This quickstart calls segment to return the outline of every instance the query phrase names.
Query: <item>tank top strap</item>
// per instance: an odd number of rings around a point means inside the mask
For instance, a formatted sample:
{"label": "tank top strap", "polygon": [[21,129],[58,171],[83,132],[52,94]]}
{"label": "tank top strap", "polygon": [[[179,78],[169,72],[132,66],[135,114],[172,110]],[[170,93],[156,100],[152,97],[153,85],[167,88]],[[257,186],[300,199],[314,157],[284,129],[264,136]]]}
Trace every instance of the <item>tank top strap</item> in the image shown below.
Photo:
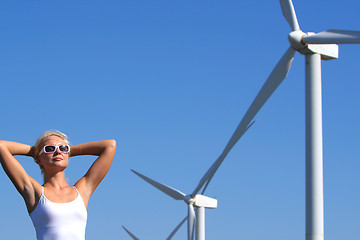
{"label": "tank top strap", "polygon": [[79,196],[80,194],[77,188],[75,187],[77,186],[73,186],[77,192],[78,194]]}
{"label": "tank top strap", "polygon": [[44,187],[42,185],[42,196],[44,196]]}

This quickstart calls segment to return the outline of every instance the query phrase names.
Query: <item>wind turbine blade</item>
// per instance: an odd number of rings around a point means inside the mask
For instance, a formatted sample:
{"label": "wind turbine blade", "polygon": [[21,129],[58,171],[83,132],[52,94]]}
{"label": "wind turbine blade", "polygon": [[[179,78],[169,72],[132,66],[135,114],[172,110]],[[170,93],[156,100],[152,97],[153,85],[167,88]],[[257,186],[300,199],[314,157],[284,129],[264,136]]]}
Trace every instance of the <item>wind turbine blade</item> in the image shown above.
{"label": "wind turbine blade", "polygon": [[139,238],[138,238],[134,235],[128,230],[123,226],[122,226],[124,230],[128,233],[133,240],[139,240]]}
{"label": "wind turbine blade", "polygon": [[304,43],[311,44],[360,44],[360,31],[335,30],[328,30],[323,32],[322,32],[304,37],[302,40]]}
{"label": "wind turbine blade", "polygon": [[191,196],[195,196],[205,184],[205,187],[203,191],[202,190],[202,194],[204,193],[208,184],[227,155],[232,148],[245,132],[253,125],[254,121],[250,124],[247,127],[246,124],[248,124],[244,121],[244,118],[238,126],[228,143],[222,153],[218,158],[211,166],[208,170],[204,175],[195,189],[191,195]]}
{"label": "wind turbine blade", "polygon": [[292,31],[296,31],[300,30],[300,29],[297,18],[295,12],[294,7],[291,0],[280,0],[280,3],[283,15],[290,26],[292,30]]}
{"label": "wind turbine blade", "polygon": [[196,218],[195,216],[195,212],[192,204],[188,204],[188,240],[193,240],[194,236],[195,222]]}
{"label": "wind turbine blade", "polygon": [[140,177],[158,189],[168,195],[177,200],[185,200],[186,194],[185,194],[180,191],[168,186],[151,179],[133,170],[130,170]]}
{"label": "wind turbine blade", "polygon": [[171,233],[169,236],[166,240],[171,240],[172,238],[175,234],[180,228],[187,219],[189,217],[185,217],[177,226]]}
{"label": "wind turbine blade", "polygon": [[[241,121],[237,130],[239,129],[248,128],[250,123],[261,108],[270,97],[273,93],[286,77],[289,71],[296,51],[290,46],[288,49],[279,61],[260,90]],[[224,151],[227,153],[230,149],[236,142],[238,139],[234,136],[236,132],[235,132],[232,138],[229,142]],[[240,126],[244,126],[242,128]]]}
{"label": "wind turbine blade", "polygon": [[264,84],[244,116],[222,153],[219,157],[205,174],[191,195],[191,196],[195,196],[200,190],[206,182],[209,182],[224,159],[232,148],[253,123],[254,122],[250,123],[261,108],[285,78],[291,66],[292,61],[294,57],[295,51],[291,46],[288,49],[280,60],[275,67]]}
{"label": "wind turbine blade", "polygon": [[[246,131],[237,131],[241,129],[239,124],[238,128],[235,131],[232,137],[225,148],[223,152],[219,157],[213,164],[206,174],[204,175],[203,179],[206,183],[203,189],[201,194],[203,195],[206,190],[207,187],[210,182],[223,161],[231,149],[241,137],[255,122],[254,120],[245,130]],[[198,193],[196,191],[196,193],[194,196]]]}

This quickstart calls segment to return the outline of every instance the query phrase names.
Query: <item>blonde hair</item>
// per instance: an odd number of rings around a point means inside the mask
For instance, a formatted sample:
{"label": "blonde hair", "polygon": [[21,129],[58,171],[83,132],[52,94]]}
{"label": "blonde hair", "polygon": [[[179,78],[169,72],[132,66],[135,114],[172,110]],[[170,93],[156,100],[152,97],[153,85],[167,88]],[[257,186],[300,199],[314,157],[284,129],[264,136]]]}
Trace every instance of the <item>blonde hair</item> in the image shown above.
{"label": "blonde hair", "polygon": [[[70,145],[70,143],[67,135],[57,130],[47,130],[45,133],[38,138],[34,146],[34,151],[35,155],[34,160],[38,165],[39,163],[38,158],[44,142],[51,136],[56,136],[60,138],[68,145]],[[44,175],[44,170],[43,166],[39,165],[42,174]]]}

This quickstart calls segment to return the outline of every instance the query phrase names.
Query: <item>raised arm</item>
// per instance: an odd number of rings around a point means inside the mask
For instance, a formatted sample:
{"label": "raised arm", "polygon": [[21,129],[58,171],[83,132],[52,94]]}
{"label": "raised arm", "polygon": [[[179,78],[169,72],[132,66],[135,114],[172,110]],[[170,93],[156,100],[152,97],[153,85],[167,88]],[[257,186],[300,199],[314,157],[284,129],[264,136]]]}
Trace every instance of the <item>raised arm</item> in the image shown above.
{"label": "raised arm", "polygon": [[98,157],[92,165],[87,172],[75,185],[79,190],[81,192],[85,202],[87,203],[91,195],[103,179],[107,173],[112,163],[115,154],[116,148],[116,140],[104,140],[92,142],[71,146],[71,157],[75,156],[84,155],[94,155]]}
{"label": "raised arm", "polygon": [[20,155],[29,156],[33,157],[34,151],[32,146],[15,142],[6,141],[0,140],[0,161],[3,168],[6,173],[18,191],[23,197],[27,205],[28,209],[35,203],[35,197],[34,199],[35,193],[35,184],[40,185],[36,181],[29,176],[21,165],[14,157],[16,155]]}

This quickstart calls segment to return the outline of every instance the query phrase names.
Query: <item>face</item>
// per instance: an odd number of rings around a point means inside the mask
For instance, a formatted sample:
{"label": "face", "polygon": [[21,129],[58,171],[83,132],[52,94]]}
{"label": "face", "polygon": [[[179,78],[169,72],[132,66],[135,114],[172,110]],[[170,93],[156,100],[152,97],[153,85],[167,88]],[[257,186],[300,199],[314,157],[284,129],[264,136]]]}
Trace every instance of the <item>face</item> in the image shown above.
{"label": "face", "polygon": [[[47,153],[43,151],[41,153],[38,158],[39,162],[39,165],[41,165],[44,167],[45,171],[49,169],[56,169],[61,170],[65,169],[68,165],[69,161],[69,153],[61,152],[59,148],[56,148],[55,152],[51,152]],[[44,142],[41,146],[41,150],[42,149],[47,145],[55,145],[53,146],[65,145],[67,144],[64,140],[59,137],[55,136],[49,136]]]}

